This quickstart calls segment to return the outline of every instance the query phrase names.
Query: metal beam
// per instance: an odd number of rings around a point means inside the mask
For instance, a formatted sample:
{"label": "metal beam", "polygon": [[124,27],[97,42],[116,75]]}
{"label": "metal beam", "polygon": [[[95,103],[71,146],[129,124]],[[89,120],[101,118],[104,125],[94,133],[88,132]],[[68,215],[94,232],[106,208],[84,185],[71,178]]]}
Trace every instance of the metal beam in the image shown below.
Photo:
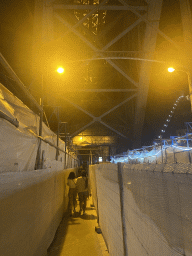
{"label": "metal beam", "polygon": [[129,101],[133,98],[136,97],[136,94],[133,95],[122,102],[108,111],[101,115],[102,116],[96,117],[94,116],[87,111],[85,110],[81,107],[67,99],[63,97],[62,98],[66,100],[74,106],[76,107],[88,115],[93,118],[93,121],[92,121],[81,128],[75,132],[70,136],[74,137],[77,134],[84,130],[88,127],[95,122],[99,122],[116,133],[122,136],[123,137],[127,138],[127,137],[113,128],[106,124],[102,121],[101,122],[101,118],[105,116],[122,105]]}
{"label": "metal beam", "polygon": [[[130,11],[131,11],[137,16],[143,19],[144,22],[152,28],[163,37],[170,42],[178,49],[183,51],[182,47],[181,47],[174,41],[169,37],[166,35],[158,28],[152,23],[142,15],[138,12],[132,7],[130,7]],[[124,0],[118,0],[119,2],[125,6],[129,6],[129,4]],[[148,0],[148,5],[149,5],[153,2],[151,1],[155,2],[154,0]],[[155,21],[159,21],[160,17],[161,16],[157,17],[156,17]]]}
{"label": "metal beam", "polygon": [[[53,9],[53,4],[54,0],[49,0],[45,2],[47,3],[43,5],[43,11],[42,28],[42,42],[45,43],[48,41],[48,42],[54,39],[54,34],[53,15],[54,10]],[[39,27],[39,24],[38,25]]]}
{"label": "metal beam", "polygon": [[113,67],[121,74],[129,81],[135,86],[138,87],[138,83],[136,82],[130,77],[117,65],[112,61],[109,59],[107,59],[105,58],[108,63]]}
{"label": "metal beam", "polygon": [[[140,18],[147,24],[157,30],[158,33],[167,40],[174,45],[175,45],[176,48],[183,52],[183,51],[182,47],[181,47],[169,37],[166,35],[160,30],[151,24],[149,20],[148,20],[142,15],[134,9],[134,6],[128,6],[130,5],[123,0],[119,0],[120,3],[124,5],[122,6],[129,7],[129,10],[134,13],[134,14]],[[106,0],[96,7],[82,19],[79,21],[73,26],[74,28],[80,24],[84,22],[83,21],[87,19],[88,17],[99,9],[99,5],[100,7],[105,4],[108,0]],[[59,39],[63,38],[66,34],[70,32],[70,30],[66,31],[63,36],[59,38]],[[151,0],[147,0],[148,4]],[[47,45],[46,44],[46,43],[42,45],[43,46]],[[51,40],[54,41],[56,40]]]}
{"label": "metal beam", "polygon": [[[105,56],[105,50],[107,49],[116,42],[127,33],[130,31],[140,23],[143,20],[139,19],[131,25],[129,27],[116,37],[104,47],[103,46],[102,50],[95,50],[95,48],[93,49],[96,53],[96,54],[93,58],[86,61],[86,65],[89,61],[94,60],[94,57],[101,56]],[[128,59],[126,58],[110,58],[102,57],[100,58],[96,58],[97,60],[99,59],[103,59],[107,61],[110,64],[120,73],[128,80],[137,87],[138,87],[138,83],[137,83],[125,73],[122,69],[123,68],[118,67],[115,63],[110,60],[115,59]],[[82,29],[91,36],[93,36],[88,29],[86,29],[81,23],[81,29]],[[79,34],[78,35],[79,37]],[[90,47],[90,44],[89,45]]]}
{"label": "metal beam", "polygon": [[[53,7],[55,10],[62,9],[67,10],[65,9],[74,10],[94,10],[92,9],[101,10],[112,10],[116,11],[117,10],[128,11],[130,10],[130,6],[109,5],[100,6],[99,4],[95,5],[90,5],[86,4],[82,5],[72,5],[58,4],[54,4]],[[147,11],[147,6],[131,6],[131,10],[133,8],[138,11]]]}
{"label": "metal beam", "polygon": [[[134,133],[134,142],[133,146],[134,148],[138,148],[141,146],[141,142],[142,132],[145,115],[146,105],[147,101],[149,84],[150,78],[151,63],[149,62],[142,62],[140,71],[139,88],[137,96],[136,107],[135,112]],[[149,5],[148,16],[149,20],[152,22],[153,26],[148,25],[148,22],[146,27],[143,51],[147,53],[145,55],[147,59],[153,59],[153,56],[155,51],[157,34],[158,30],[157,29],[159,25],[160,13],[161,15],[162,0],[157,0],[155,1],[151,0]]]}
{"label": "metal beam", "polygon": [[124,104],[132,99],[138,95],[136,94],[135,94],[131,96],[130,97],[123,101],[119,104],[114,107],[100,116],[99,117],[100,119],[107,115],[108,114],[116,109]]}
{"label": "metal beam", "polygon": [[[176,48],[183,51],[183,49],[174,41],[164,33],[158,28],[152,24],[150,22],[145,16],[140,14],[134,7],[135,6],[129,6],[129,4],[124,0],[118,0],[123,6],[128,7],[130,8],[128,9],[132,12],[137,16],[142,19],[145,23],[152,27],[163,37],[174,45],[175,45]],[[104,1],[96,7],[82,19],[76,23],[73,27],[75,28],[76,27],[80,24],[84,22],[89,16],[99,9],[99,7],[103,6],[108,0],[107,0],[105,1]],[[69,31],[65,33],[61,38],[65,36],[65,34],[69,32]],[[147,1],[149,2],[152,0]]]}
{"label": "metal beam", "polygon": [[[141,18],[139,19],[132,24],[117,36],[106,45],[102,48],[102,51],[104,51],[110,47],[112,45],[119,40],[125,35],[138,25],[139,23],[143,21]],[[145,14],[144,16],[146,16]]]}
{"label": "metal beam", "polygon": [[[55,14],[55,17],[72,31],[84,41],[93,51],[98,52],[98,54],[104,58],[105,59],[105,55],[104,57],[102,53],[99,53],[98,49],[91,43],[80,33],[66,21],[59,15],[57,14]],[[135,81],[126,74],[122,69],[118,67],[115,63],[108,59],[106,59],[107,62],[112,66],[128,80],[132,83],[137,87],[138,85]]]}
{"label": "metal beam", "polygon": [[[138,25],[142,20],[143,19],[139,19],[127,28],[121,33],[112,40],[106,45],[102,48],[102,50],[97,52],[98,55],[99,53],[100,57],[102,53],[102,56],[105,50],[106,50],[116,42],[119,40],[125,35]],[[104,57],[105,60],[110,64],[125,77],[133,84],[137,87],[138,87],[138,84],[123,71],[122,68],[119,67],[113,62],[107,58]],[[118,59],[120,59],[119,57]]]}
{"label": "metal beam", "polygon": [[83,112],[88,115],[92,118],[93,118],[94,120],[95,116],[91,114],[87,111],[78,105],[76,104],[64,97],[62,97],[63,99],[67,101],[74,106]]}
{"label": "metal beam", "polygon": [[88,111],[84,109],[78,105],[74,103],[67,99],[68,98],[63,97],[61,98],[67,101],[71,104],[76,107],[80,110],[94,119],[94,121],[96,121],[100,122],[101,118],[102,118],[108,114],[124,104],[132,99],[138,95],[136,94],[134,94],[117,105],[100,116],[98,117],[96,117],[88,112]]}
{"label": "metal beam", "polygon": [[99,5],[95,5],[93,9],[80,20],[72,27],[75,28],[80,24],[81,24],[89,17],[94,13],[98,11],[99,9],[100,8],[105,5],[108,1],[109,0],[103,0]]}
{"label": "metal beam", "polygon": [[113,21],[107,24],[104,25],[106,26],[102,29],[103,30],[99,32],[97,36],[98,37],[97,41],[99,42],[99,39],[105,36],[115,25],[125,14],[125,12],[120,12],[120,14],[116,17],[115,17]]}
{"label": "metal beam", "polygon": [[109,92],[137,92],[137,89],[69,89],[65,90],[65,93],[68,92],[75,92],[73,91],[78,92],[94,92],[98,93]]}
{"label": "metal beam", "polygon": [[35,106],[40,112],[43,112],[43,109],[42,108],[28,91],[22,82],[18,77],[6,60],[0,52],[0,63],[4,68],[6,70],[10,77],[11,78],[17,83],[17,85],[19,88],[25,95]]}
{"label": "metal beam", "polygon": [[191,55],[192,41],[192,21],[190,5],[189,0],[180,0],[180,5],[181,13],[182,23],[185,46],[187,51],[187,54]]}
{"label": "metal beam", "polygon": [[95,123],[95,120],[94,120],[90,122],[84,126],[79,129],[70,136],[73,137],[77,134],[78,134],[94,123]]}
{"label": "metal beam", "polygon": [[125,138],[128,139],[128,137],[127,137],[118,131],[113,128],[102,121],[99,122],[111,130],[120,135],[120,136]]}
{"label": "metal beam", "polygon": [[[60,39],[67,35],[67,34],[71,32],[72,28],[74,29],[80,25],[81,24],[94,13],[98,11],[99,7],[100,8],[107,3],[108,0],[105,0],[102,2],[94,8],[80,20],[72,27],[70,25],[69,29],[70,30],[68,30],[64,33],[62,37],[58,38]],[[56,13],[54,13],[55,17],[56,17],[62,22],[59,18],[59,15]],[[47,45],[48,44],[45,42],[40,46],[43,47]],[[47,43],[52,43],[52,42],[56,40],[52,40]],[[45,10],[47,7],[47,6],[45,7],[44,5]]]}

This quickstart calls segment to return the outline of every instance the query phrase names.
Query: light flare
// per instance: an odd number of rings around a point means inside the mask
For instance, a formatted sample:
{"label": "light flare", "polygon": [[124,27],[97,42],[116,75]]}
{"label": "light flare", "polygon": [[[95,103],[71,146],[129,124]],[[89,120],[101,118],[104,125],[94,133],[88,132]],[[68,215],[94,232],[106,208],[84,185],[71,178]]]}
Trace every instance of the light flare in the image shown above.
{"label": "light flare", "polygon": [[174,72],[176,70],[172,67],[169,67],[168,70],[168,72]]}

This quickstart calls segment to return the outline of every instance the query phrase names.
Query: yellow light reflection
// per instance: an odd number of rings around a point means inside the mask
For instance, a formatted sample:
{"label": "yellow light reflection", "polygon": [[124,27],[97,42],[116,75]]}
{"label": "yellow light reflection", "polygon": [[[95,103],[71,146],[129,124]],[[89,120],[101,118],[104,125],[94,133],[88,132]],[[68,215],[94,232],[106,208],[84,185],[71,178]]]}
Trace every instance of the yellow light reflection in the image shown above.
{"label": "yellow light reflection", "polygon": [[176,70],[172,67],[169,67],[168,70],[168,72],[174,72]]}
{"label": "yellow light reflection", "polygon": [[59,67],[57,70],[57,72],[61,74],[64,73],[64,68],[63,67]]}

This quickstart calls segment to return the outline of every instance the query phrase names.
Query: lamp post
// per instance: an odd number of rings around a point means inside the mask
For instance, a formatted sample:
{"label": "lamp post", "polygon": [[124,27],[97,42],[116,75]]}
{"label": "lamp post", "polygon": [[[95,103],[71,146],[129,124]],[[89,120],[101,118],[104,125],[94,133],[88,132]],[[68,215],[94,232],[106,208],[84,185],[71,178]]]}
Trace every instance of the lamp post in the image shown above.
{"label": "lamp post", "polygon": [[173,67],[169,67],[168,70],[168,72],[180,71],[186,73],[188,77],[188,81],[189,91],[189,95],[191,106],[191,113],[192,111],[192,83],[191,72],[188,70],[182,70],[178,69],[178,71],[176,68],[176,71]]}
{"label": "lamp post", "polygon": [[[40,104],[42,108],[42,111],[40,113],[39,130],[39,137],[43,136],[42,135],[43,117],[43,108],[44,90],[44,75],[42,72],[41,83],[41,93]],[[42,167],[41,150],[41,139],[40,137],[38,148],[36,160],[36,169],[41,169]],[[57,147],[59,146],[59,111],[57,111],[58,123],[57,140]],[[60,74],[64,73],[64,68],[62,67],[58,67],[57,72]],[[59,151],[58,148],[56,150],[56,160],[58,160]]]}
{"label": "lamp post", "polygon": [[[57,119],[58,123],[57,134],[57,145],[56,156],[56,160],[58,160],[59,152],[59,148],[58,150],[59,145],[59,141],[60,127],[60,122],[59,111],[59,107],[57,107]],[[63,67],[59,67],[57,70],[57,71],[59,74],[63,74],[64,72],[64,68]]]}
{"label": "lamp post", "polygon": [[[42,111],[40,113],[39,128],[39,137],[43,136],[42,135],[42,131],[43,119],[43,111],[44,113],[43,106],[43,94],[44,80],[44,76],[42,73],[41,80],[41,92],[40,105],[42,109]],[[36,161],[36,165],[35,169],[41,169],[42,167],[41,151],[41,138],[39,138],[39,140],[37,152]]]}

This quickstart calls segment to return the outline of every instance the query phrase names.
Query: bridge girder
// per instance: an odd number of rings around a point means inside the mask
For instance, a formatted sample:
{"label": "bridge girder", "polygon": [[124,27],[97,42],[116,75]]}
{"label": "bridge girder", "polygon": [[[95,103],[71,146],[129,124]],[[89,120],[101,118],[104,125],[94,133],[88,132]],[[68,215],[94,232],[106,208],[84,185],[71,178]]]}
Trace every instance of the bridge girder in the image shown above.
{"label": "bridge girder", "polygon": [[[87,77],[81,77],[81,72],[76,74],[82,79],[77,79],[73,82],[69,83],[69,87],[64,89],[64,97],[61,92],[60,99],[68,102],[80,111],[89,116],[93,120],[86,122],[75,130],[71,128],[71,134],[75,135],[97,122],[99,122],[120,136],[129,138],[129,140],[133,139],[133,146],[136,148],[140,146],[145,115],[152,63],[155,58],[155,53],[157,37],[159,35],[163,37],[181,51],[181,47],[159,29],[159,25],[163,0],[143,0],[133,1],[117,0],[114,4],[107,0],[100,1],[96,0],[81,0],[68,3],[57,3],[53,0],[36,0],[35,23],[35,27],[34,55],[41,56],[42,52],[45,58],[41,64],[41,69],[45,68],[47,73],[47,63],[52,50],[66,41],[72,42],[71,38],[77,38],[78,44],[86,45],[88,54],[83,58],[75,53],[84,47],[73,48],[75,54],[70,58],[66,57],[67,54],[63,48],[63,63],[77,63],[79,69],[87,70]],[[88,97],[95,92],[100,100],[102,97],[109,100],[109,109],[103,109],[103,113],[91,113],[83,104],[77,104],[74,96],[70,96],[70,91],[73,92],[85,93],[89,92]],[[131,109],[134,103],[134,109],[128,113],[125,121],[130,128],[131,132],[124,134],[118,129],[118,120],[114,127],[113,123],[102,119],[113,112],[117,120],[120,112],[115,112],[118,108],[124,104],[128,104],[129,101],[133,103],[127,107]],[[191,15],[188,0],[180,0],[182,18],[187,48],[191,49]],[[100,69],[105,73],[105,69],[114,70],[115,77],[120,79],[113,81],[113,75],[111,72],[106,83],[103,78],[95,77],[96,70],[93,61],[101,63]],[[60,33],[57,31],[56,24],[59,24]],[[80,83],[73,88],[70,87],[74,83]],[[118,101],[114,98],[119,92]],[[98,81],[93,83],[94,78]],[[38,60],[35,62],[38,67]],[[127,95],[122,96],[122,92]],[[82,97],[79,93],[77,97]],[[95,105],[95,109],[99,106]]]}

